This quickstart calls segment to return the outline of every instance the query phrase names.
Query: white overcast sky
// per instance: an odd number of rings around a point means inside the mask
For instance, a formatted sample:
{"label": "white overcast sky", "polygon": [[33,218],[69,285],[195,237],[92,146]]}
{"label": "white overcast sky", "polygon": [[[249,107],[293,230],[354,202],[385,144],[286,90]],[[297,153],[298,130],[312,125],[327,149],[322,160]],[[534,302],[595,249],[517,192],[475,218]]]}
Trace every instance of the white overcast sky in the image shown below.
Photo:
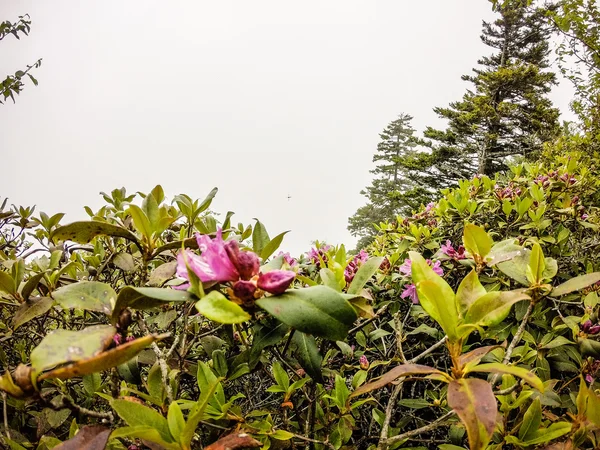
{"label": "white overcast sky", "polygon": [[[0,0],[0,20],[15,20],[19,14],[29,13],[32,21],[31,35],[18,41],[8,36],[0,44],[0,76],[11,73],[43,57],[43,66],[33,72],[40,86],[27,86],[16,102],[0,106],[0,195],[17,204],[35,204],[42,212],[67,212],[64,222],[87,218],[82,206],[101,207],[99,192],[125,186],[129,192],[148,191],[159,183],[170,197],[181,192],[202,199],[215,185],[220,189],[212,207],[217,212],[235,211],[234,221],[250,222],[254,216],[264,222],[271,235],[291,229],[282,247],[296,254],[307,250],[314,239],[353,246],[355,242],[346,229],[348,217],[366,201],[358,192],[371,181],[372,158],[382,129],[402,111],[414,116],[413,126],[420,132],[427,125],[443,126],[431,109],[461,98],[468,84],[459,78],[470,71],[479,57],[490,52],[479,40],[482,19],[494,18],[488,0],[196,0],[178,1],[136,0],[84,1]],[[570,90],[563,86],[552,95],[557,106],[567,115]]]}

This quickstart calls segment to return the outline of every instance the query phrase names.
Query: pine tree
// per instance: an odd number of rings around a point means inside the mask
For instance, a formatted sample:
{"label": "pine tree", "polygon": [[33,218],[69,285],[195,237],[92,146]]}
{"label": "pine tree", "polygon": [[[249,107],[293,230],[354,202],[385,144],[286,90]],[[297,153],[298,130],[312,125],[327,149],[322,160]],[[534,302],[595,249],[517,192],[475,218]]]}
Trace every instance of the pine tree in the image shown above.
{"label": "pine tree", "polygon": [[541,150],[543,143],[554,139],[559,133],[558,119],[559,113],[547,96],[556,81],[555,74],[548,70],[549,31],[545,25],[544,11],[527,6],[527,0],[509,0],[495,7],[501,18],[492,23],[483,22],[482,42],[496,51],[491,55],[481,58],[478,62],[480,67],[473,69],[473,74],[461,77],[473,84],[473,89],[468,90],[461,101],[451,103],[449,107],[433,109],[440,117],[449,120],[446,130],[438,130],[428,127],[423,135],[431,140],[432,154],[424,159],[422,168],[438,178],[437,183],[442,187],[453,184],[459,179],[471,176],[475,173],[490,175],[506,168],[506,159],[516,156],[533,156]]}
{"label": "pine tree", "polygon": [[369,199],[366,205],[358,209],[354,215],[349,218],[349,231],[355,236],[361,237],[357,248],[362,248],[370,242],[376,231],[372,224],[378,224],[383,221],[394,219],[398,214],[408,214],[419,206],[422,200],[430,195],[427,189],[419,186],[415,183],[415,175],[419,173],[413,170],[414,162],[420,157],[421,153],[418,148],[418,140],[414,135],[415,131],[410,124],[412,117],[406,114],[401,114],[398,118],[389,124],[380,135],[381,140],[378,145],[373,161],[377,166],[369,172],[375,175],[371,185],[360,193]]}

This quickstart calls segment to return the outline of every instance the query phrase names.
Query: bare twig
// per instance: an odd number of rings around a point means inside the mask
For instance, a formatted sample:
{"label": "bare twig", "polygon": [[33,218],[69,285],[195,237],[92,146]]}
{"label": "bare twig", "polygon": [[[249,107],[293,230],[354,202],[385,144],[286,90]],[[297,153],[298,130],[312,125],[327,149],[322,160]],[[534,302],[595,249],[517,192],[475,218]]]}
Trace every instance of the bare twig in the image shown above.
{"label": "bare twig", "polygon": [[395,443],[419,434],[427,432],[437,428],[443,426],[447,425],[446,420],[454,416],[455,412],[452,410],[442,416],[431,423],[418,429],[412,430],[396,436],[387,439],[386,444],[391,445]]}

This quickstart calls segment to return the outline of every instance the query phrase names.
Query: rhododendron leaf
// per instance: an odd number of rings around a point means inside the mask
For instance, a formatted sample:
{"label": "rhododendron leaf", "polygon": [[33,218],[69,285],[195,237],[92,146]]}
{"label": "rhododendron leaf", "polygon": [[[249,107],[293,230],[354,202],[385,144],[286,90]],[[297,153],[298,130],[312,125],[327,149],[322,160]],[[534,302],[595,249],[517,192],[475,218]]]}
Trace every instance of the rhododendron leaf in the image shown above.
{"label": "rhododendron leaf", "polygon": [[526,271],[526,275],[530,285],[539,284],[541,283],[544,277],[543,276],[546,266],[542,249],[538,243],[535,243],[531,251],[528,265]]}
{"label": "rhododendron leaf", "polygon": [[321,366],[323,358],[319,351],[314,337],[298,331],[297,330],[292,338],[292,342],[295,344],[297,349],[295,355],[301,366],[312,379],[317,382],[323,382],[323,379],[321,371]]}
{"label": "rhododendron leaf", "polygon": [[227,299],[224,295],[217,291],[212,291],[196,303],[196,309],[203,315],[209,319],[219,323],[233,324],[240,323],[250,320],[250,315],[235,303]]}
{"label": "rhododendron leaf", "polygon": [[530,297],[522,291],[492,291],[480,297],[469,307],[464,320],[466,324],[474,324],[480,326],[492,326],[498,324],[508,316],[512,305],[520,301],[530,299]]}
{"label": "rhododendron leaf", "polygon": [[[324,285],[337,291],[341,292],[342,288],[338,279],[333,271],[327,268],[323,268],[318,272]],[[343,274],[342,277],[343,280]],[[344,283],[345,285],[345,280]]]}
{"label": "rhododendron leaf", "polygon": [[109,325],[98,325],[89,327],[79,331],[75,331],[60,329],[55,330],[49,333],[31,353],[30,358],[33,370],[38,373],[61,364],[82,360],[95,356],[109,346],[116,332],[116,328]]}
{"label": "rhododendron leaf", "polygon": [[456,293],[456,302],[458,310],[461,316],[465,314],[473,303],[479,298],[486,294],[486,290],[480,282],[476,270],[472,270],[461,282]]}
{"label": "rhododendron leaf", "polygon": [[490,253],[493,243],[493,241],[484,228],[473,224],[468,224],[464,226],[463,243],[466,250],[473,256],[478,255],[482,258],[484,258]]}
{"label": "rhododendron leaf", "polygon": [[112,315],[112,322],[116,323],[121,312],[125,308],[130,307],[134,309],[143,310],[155,308],[166,303],[175,302],[186,302],[194,300],[195,297],[190,293],[186,291],[163,288],[126,286],[119,292]]}
{"label": "rhododendron leaf", "polygon": [[0,378],[0,391],[5,392],[12,396],[16,398],[21,398],[24,394],[20,387],[15,384],[9,371],[6,371]]}
{"label": "rhododendron leaf", "polygon": [[349,295],[350,294],[358,294],[363,288],[370,279],[376,274],[384,259],[383,257],[370,257],[366,262],[362,263],[355,275],[347,291]]}
{"label": "rhododendron leaf", "polygon": [[425,280],[418,283],[417,288],[420,303],[423,308],[432,318],[438,322],[448,337],[449,341],[456,341],[459,337],[457,334],[458,320],[458,315],[455,304],[454,293],[448,284],[440,277],[438,280]]}
{"label": "rhododendron leaf", "polygon": [[261,255],[264,248],[266,247],[270,240],[269,236],[265,227],[259,220],[255,218],[256,222],[252,235],[253,250],[257,255]]}
{"label": "rhododendron leaf", "polygon": [[474,364],[472,363],[478,364],[481,359],[486,355],[492,351],[503,346],[499,345],[493,345],[491,346],[484,346],[463,354],[459,358],[459,365],[462,367],[468,364]]}
{"label": "rhododendron leaf", "polygon": [[[205,447],[205,450],[239,450],[253,448],[263,447],[263,444],[250,436],[249,434],[241,432],[235,432],[231,434],[223,437],[217,441]],[[283,431],[282,429],[277,431]]]}
{"label": "rhododendron leaf", "polygon": [[519,377],[536,389],[541,392],[544,392],[544,387],[543,383],[531,370],[520,367],[498,363],[488,363],[484,364],[480,364],[469,368],[467,372],[473,372],[496,373],[507,374]]}
{"label": "rhododendron leaf", "polygon": [[112,430],[106,427],[97,425],[87,425],[80,428],[76,435],[72,438],[57,445],[52,449],[59,450],[104,450],[106,446]]}
{"label": "rhododendron leaf", "polygon": [[493,266],[502,262],[508,261],[521,254],[524,249],[520,246],[515,243],[515,239],[508,239],[494,244],[489,253],[486,259],[486,264],[489,266]]}
{"label": "rhododendron leaf", "polygon": [[142,427],[150,427],[157,431],[162,439],[166,442],[174,442],[174,439],[169,430],[167,419],[163,417],[160,413],[142,404],[132,401],[121,399],[116,399],[111,401],[111,405],[122,420],[132,427],[144,426]]}
{"label": "rhododendron leaf", "polygon": [[485,449],[492,435],[496,425],[497,407],[496,399],[493,393],[491,385],[487,381],[475,378],[462,378],[464,379],[454,380],[449,384],[447,398],[448,404],[457,414],[465,426],[468,435],[469,445],[471,450],[481,450]]}
{"label": "rhododendron leaf", "polygon": [[357,317],[355,310],[344,298],[340,293],[326,286],[316,286],[308,288],[287,290],[283,295],[266,297],[256,301],[257,305],[264,309],[280,321],[302,332],[336,341],[344,339]]}
{"label": "rhododendron leaf", "polygon": [[93,373],[100,372],[118,366],[127,362],[137,355],[139,352],[154,342],[168,336],[168,334],[162,335],[150,335],[136,339],[100,353],[93,357],[81,360],[69,365],[58,368],[42,374],[39,378],[39,381],[46,379],[67,379],[75,377],[79,377]]}
{"label": "rhododendron leaf", "polygon": [[350,394],[350,398],[356,397],[363,394],[380,388],[392,382],[401,377],[416,375],[426,375],[435,374],[440,376],[447,381],[449,381],[448,375],[435,368],[428,366],[416,364],[404,364],[395,367],[375,380],[361,386]]}
{"label": "rhododendron leaf", "polygon": [[276,236],[272,239],[268,241],[268,242],[261,251],[260,256],[263,261],[268,259],[280,246],[282,242],[284,237],[290,231],[285,231]]}
{"label": "rhododendron leaf", "polygon": [[14,330],[36,317],[38,317],[44,314],[50,310],[54,304],[54,299],[47,297],[40,298],[29,299],[18,308],[13,317],[13,324]]}
{"label": "rhododendron leaf", "polygon": [[106,235],[116,237],[121,237],[138,243],[138,238],[132,233],[126,229],[120,226],[104,222],[96,221],[80,221],[71,223],[55,229],[51,234],[50,240],[67,240],[83,244],[88,243],[97,236],[102,235]]}
{"label": "rhododendron leaf", "polygon": [[104,283],[93,281],[81,281],[60,288],[53,292],[53,297],[59,305],[65,309],[76,309],[101,312],[110,316],[116,302],[117,295],[110,285]]}
{"label": "rhododendron leaf", "polygon": [[181,450],[181,446],[177,443],[173,443],[171,440],[167,441],[159,430],[151,426],[137,425],[139,426],[122,427],[115,429],[111,434],[111,439],[124,438],[138,438],[158,445],[160,447],[154,447],[163,450]]}
{"label": "rhododendron leaf", "polygon": [[572,292],[580,290],[585,288],[600,281],[600,272],[595,272],[575,277],[570,279],[564,283],[554,288],[551,293],[551,296],[556,297],[562,296]]}
{"label": "rhododendron leaf", "polygon": [[144,211],[139,206],[131,204],[127,210],[127,213],[131,216],[135,228],[140,234],[146,238],[148,242],[151,242],[153,231],[152,226],[149,219]]}

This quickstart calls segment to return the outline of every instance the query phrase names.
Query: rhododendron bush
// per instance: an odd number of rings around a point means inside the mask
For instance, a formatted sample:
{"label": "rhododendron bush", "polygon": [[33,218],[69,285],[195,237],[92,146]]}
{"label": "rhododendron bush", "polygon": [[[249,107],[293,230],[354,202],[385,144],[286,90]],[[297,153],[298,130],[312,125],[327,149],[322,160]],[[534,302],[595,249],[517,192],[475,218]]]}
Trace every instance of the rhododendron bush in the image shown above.
{"label": "rhododendron bush", "polygon": [[128,195],[125,188],[102,194],[107,203],[96,212],[86,207],[89,220],[63,224],[63,214],[50,215],[3,202],[0,214],[0,290],[2,309],[1,389],[3,410],[1,445],[12,449],[173,449],[312,448],[316,449],[485,448],[597,448],[600,444],[600,315],[600,229],[598,159],[580,152],[556,148],[535,163],[514,165],[509,173],[495,178],[477,177],[443,193],[442,198],[409,216],[376,225],[379,233],[371,247],[351,253],[344,245],[317,242],[301,256],[284,252],[286,231],[271,237],[262,221],[234,225],[232,213],[217,217],[209,210],[216,188],[202,201],[180,194],[168,200],[160,186],[145,194]]}

